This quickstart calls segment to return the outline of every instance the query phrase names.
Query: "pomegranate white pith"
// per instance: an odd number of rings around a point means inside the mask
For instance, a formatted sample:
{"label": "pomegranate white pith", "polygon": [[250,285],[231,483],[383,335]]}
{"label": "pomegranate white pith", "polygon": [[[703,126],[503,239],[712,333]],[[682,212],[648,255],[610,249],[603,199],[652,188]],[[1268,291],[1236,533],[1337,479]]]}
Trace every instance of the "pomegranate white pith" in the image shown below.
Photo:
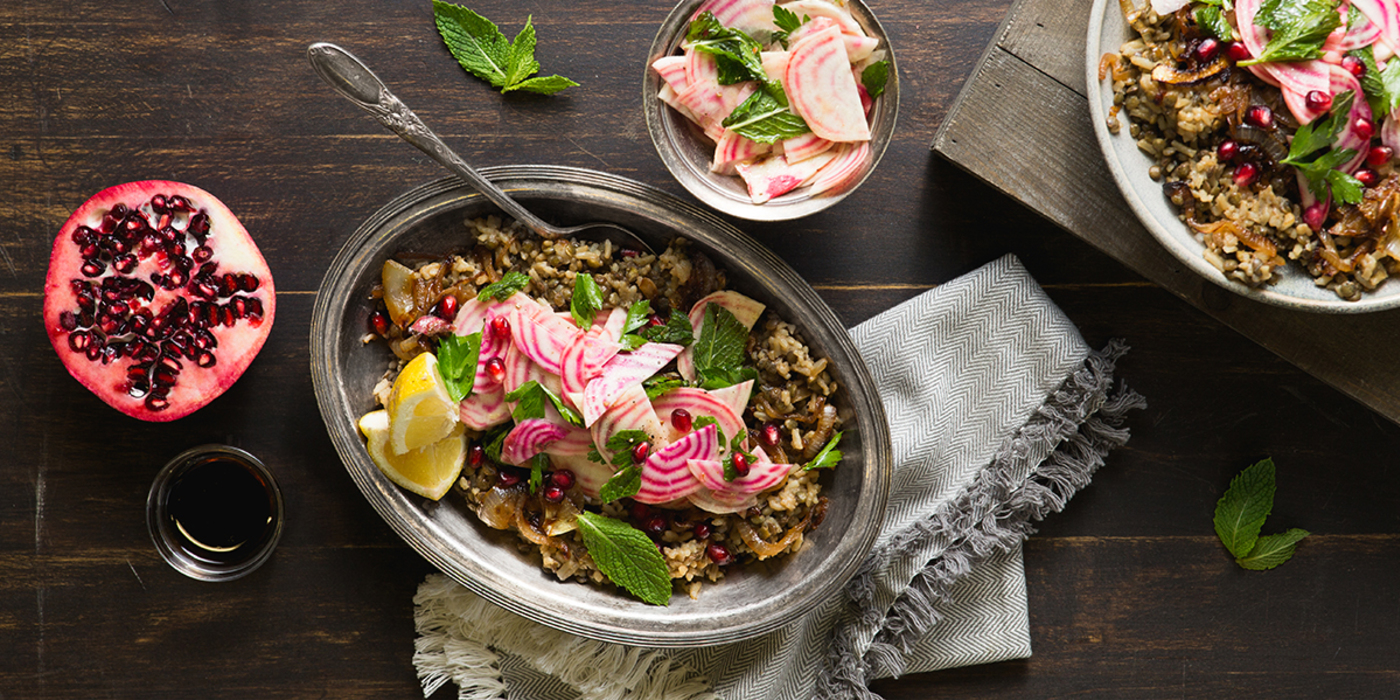
{"label": "pomegranate white pith", "polygon": [[238,219],[214,195],[187,184],[164,181],[141,181],[111,187],[92,197],[74,212],[56,236],[45,286],[44,321],[52,345],[71,374],[106,403],[141,420],[169,422],[208,404],[236,381],[263,346],[275,317],[275,287],[265,260]]}

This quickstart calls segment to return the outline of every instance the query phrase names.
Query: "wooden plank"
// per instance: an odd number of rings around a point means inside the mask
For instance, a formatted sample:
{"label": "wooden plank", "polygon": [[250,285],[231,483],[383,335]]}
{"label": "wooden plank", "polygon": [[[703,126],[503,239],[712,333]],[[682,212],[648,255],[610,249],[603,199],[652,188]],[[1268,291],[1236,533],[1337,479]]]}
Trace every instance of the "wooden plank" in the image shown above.
{"label": "wooden plank", "polygon": [[1083,49],[1086,39],[1087,29],[1084,18],[1088,15],[1094,0],[1061,0],[1057,2],[1020,2],[1010,12],[1006,30],[998,45],[1001,49],[1035,67],[1042,72],[1082,95],[1086,94]]}

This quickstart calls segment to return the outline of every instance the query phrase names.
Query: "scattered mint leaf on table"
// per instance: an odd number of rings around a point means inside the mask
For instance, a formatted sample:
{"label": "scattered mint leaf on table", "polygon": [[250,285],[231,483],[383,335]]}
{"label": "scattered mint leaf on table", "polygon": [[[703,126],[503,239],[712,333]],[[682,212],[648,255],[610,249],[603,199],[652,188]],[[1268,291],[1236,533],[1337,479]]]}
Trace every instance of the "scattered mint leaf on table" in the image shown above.
{"label": "scattered mint leaf on table", "polygon": [[624,522],[589,512],[579,513],[577,521],[584,542],[600,571],[615,583],[645,602],[656,605],[668,605],[672,589],[668,568],[656,545],[642,532]]}
{"label": "scattered mint leaf on table", "polygon": [[438,371],[454,401],[459,402],[468,397],[473,389],[482,338],[482,333],[478,332],[467,336],[447,335],[440,339],[437,347]]}
{"label": "scattered mint leaf on table", "polygon": [[1217,535],[1242,569],[1263,570],[1274,568],[1291,558],[1299,541],[1311,533],[1294,527],[1281,534],[1263,536],[1259,534],[1266,519],[1271,512],[1276,488],[1275,467],[1271,459],[1266,458],[1244,470],[1233,478],[1226,492],[1218,502],[1215,511],[1214,524]]}
{"label": "scattered mint leaf on table", "polygon": [[435,23],[450,52],[466,70],[504,93],[519,90],[541,94],[552,94],[578,83],[558,75],[531,77],[541,69],[534,57],[536,35],[530,17],[514,40],[510,42],[494,23],[466,7],[438,0],[433,1]]}

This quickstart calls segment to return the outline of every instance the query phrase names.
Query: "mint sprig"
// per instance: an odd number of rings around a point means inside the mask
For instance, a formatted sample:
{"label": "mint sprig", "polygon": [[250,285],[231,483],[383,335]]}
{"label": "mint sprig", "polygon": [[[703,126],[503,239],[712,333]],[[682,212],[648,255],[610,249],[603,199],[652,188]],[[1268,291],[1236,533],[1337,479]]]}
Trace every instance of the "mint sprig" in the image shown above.
{"label": "mint sprig", "polygon": [[723,388],[757,377],[757,371],[744,365],[748,329],[727,309],[718,304],[711,303],[706,306],[700,334],[694,345],[694,362],[699,384],[702,388],[709,389]]}
{"label": "mint sprig", "polygon": [[726,85],[753,80],[767,84],[770,80],[763,67],[761,55],[763,46],[740,29],[724,27],[710,11],[706,10],[690,23],[687,34],[690,49],[714,55],[718,71],[718,83]]}
{"label": "mint sprig", "polygon": [[808,471],[823,468],[833,468],[839,464],[843,457],[842,452],[837,449],[842,436],[842,431],[836,431],[824,447],[817,453],[813,459],[804,466],[804,470]]}
{"label": "mint sprig", "polygon": [[527,274],[516,271],[511,271],[504,274],[502,279],[483,287],[478,294],[478,300],[484,302],[492,300],[499,301],[504,301],[527,287],[531,281]]}
{"label": "mint sprig", "polygon": [[1233,29],[1224,15],[1233,10],[1233,3],[1228,0],[1196,0],[1197,6],[1194,12],[1194,16],[1199,27],[1205,30],[1208,35],[1213,36],[1221,41],[1233,41],[1235,37]]}
{"label": "mint sprig", "polygon": [[1297,543],[1311,533],[1295,528],[1279,534],[1260,537],[1260,531],[1272,509],[1276,487],[1274,462],[1267,458],[1249,467],[1233,478],[1227,490],[1217,504],[1214,516],[1214,527],[1218,537],[1242,568],[1253,570],[1271,569],[1287,561],[1293,554]]}
{"label": "mint sprig", "polygon": [[668,605],[672,590],[669,570],[657,546],[643,533],[625,522],[589,512],[582,512],[577,519],[580,535],[599,570],[612,581],[646,603],[657,605]]}
{"label": "mint sprig", "polygon": [[770,144],[805,134],[812,131],[804,119],[791,111],[786,95],[780,84],[776,81],[756,91],[734,109],[722,122],[722,126],[758,143]]}
{"label": "mint sprig", "polygon": [[518,90],[542,94],[552,94],[578,83],[558,75],[531,77],[541,69],[534,57],[536,36],[531,17],[527,16],[525,25],[513,41],[509,41],[494,23],[468,8],[438,0],[433,0],[435,23],[449,50],[463,68],[505,93]]}
{"label": "mint sprig", "polygon": [[460,402],[468,396],[473,390],[483,333],[478,332],[466,336],[446,335],[439,340],[437,347],[438,372],[454,401]]}
{"label": "mint sprig", "polygon": [[1254,19],[1254,23],[1271,31],[1270,39],[1258,56],[1238,63],[1242,66],[1273,62],[1299,61],[1320,58],[1323,54],[1322,47],[1328,35],[1341,24],[1341,16],[1337,11],[1338,3],[1330,0],[1264,0]]}
{"label": "mint sprig", "polygon": [[676,378],[659,376],[655,376],[643,381],[643,388],[649,400],[653,400],[669,391],[686,385],[686,381]]}

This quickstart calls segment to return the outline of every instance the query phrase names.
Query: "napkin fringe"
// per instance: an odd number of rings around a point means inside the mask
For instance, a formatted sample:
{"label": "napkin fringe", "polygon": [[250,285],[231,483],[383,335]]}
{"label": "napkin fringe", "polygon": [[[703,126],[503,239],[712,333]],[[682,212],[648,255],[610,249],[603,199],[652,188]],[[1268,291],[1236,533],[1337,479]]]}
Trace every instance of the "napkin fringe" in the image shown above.
{"label": "napkin fringe", "polygon": [[459,685],[461,700],[504,700],[506,687],[496,652],[505,652],[523,660],[536,669],[575,688],[588,700],[718,700],[705,681],[688,666],[673,661],[660,652],[586,639],[537,624],[494,605],[439,573],[427,576],[415,597],[415,627],[419,636],[414,661],[426,698],[450,679]]}
{"label": "napkin fringe", "polygon": [[[949,600],[948,590],[978,562],[998,551],[1010,550],[1035,531],[1031,521],[1062,509],[1078,489],[1088,484],[1109,451],[1127,442],[1128,431],[1121,427],[1128,411],[1146,407],[1143,397],[1121,385],[1113,394],[1115,362],[1129,349],[1121,340],[1112,340],[1102,352],[1091,352],[1080,369],[1073,373],[1002,448],[969,488],[939,508],[933,515],[901,532],[867,558],[846,590],[848,604],[861,624],[880,624],[880,631],[864,656],[857,655],[853,624],[837,635],[828,654],[828,664],[816,691],[816,697],[877,700],[881,697],[867,688],[868,678],[902,675],[908,654],[942,617],[936,606]],[[875,606],[876,577],[893,555],[918,543],[935,553],[931,561],[915,578],[883,618]],[[1026,459],[1049,452],[1047,459],[1027,470]],[[1019,477],[1030,470],[1029,479]]]}

